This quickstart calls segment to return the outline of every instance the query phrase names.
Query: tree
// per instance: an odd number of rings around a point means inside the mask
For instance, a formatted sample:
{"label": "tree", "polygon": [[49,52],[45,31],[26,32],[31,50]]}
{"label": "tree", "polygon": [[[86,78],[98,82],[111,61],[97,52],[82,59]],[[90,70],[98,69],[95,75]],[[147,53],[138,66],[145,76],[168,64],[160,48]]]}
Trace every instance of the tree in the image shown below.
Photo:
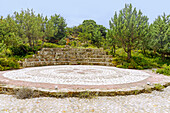
{"label": "tree", "polygon": [[18,26],[18,34],[22,39],[23,43],[27,43],[27,39],[28,41],[28,42],[31,48],[34,50],[34,47],[37,42],[41,36],[41,29],[40,25],[42,20],[41,19],[40,14],[37,15],[39,16],[36,16],[34,11],[32,10],[34,9],[30,10],[28,9],[24,11],[22,10],[20,14],[16,12],[14,14],[15,16],[14,17],[16,22]]}
{"label": "tree", "polygon": [[18,42],[18,37],[16,35],[15,23],[8,14],[8,18],[6,19],[4,19],[0,20],[0,42],[1,48],[0,46],[1,51],[4,50],[6,54],[6,50],[13,46],[14,44],[15,46]]}
{"label": "tree", "polygon": [[150,40],[151,34],[150,33],[150,29],[149,25],[145,27],[147,28],[140,32],[143,32],[143,35],[140,40],[139,47],[141,49],[142,49],[144,54],[146,54],[146,50],[149,49],[150,49],[151,46],[150,43],[151,38]]}
{"label": "tree", "polygon": [[125,8],[121,10],[120,11],[118,16],[116,11],[114,17],[115,18],[111,18],[110,25],[110,29],[114,29],[116,38],[119,40],[124,50],[127,54],[128,56],[128,60],[130,60],[131,56],[131,50],[135,49],[138,45],[140,40],[144,35],[145,37],[145,32],[141,32],[146,29],[147,29],[148,23],[148,18],[146,16],[142,16],[142,12],[140,10],[137,12],[135,7],[132,11],[132,5],[125,4]]}
{"label": "tree", "polygon": [[106,36],[106,41],[108,46],[112,46],[112,51],[115,56],[116,53],[116,48],[117,42],[115,33],[117,32],[113,31],[116,29],[108,29]]}
{"label": "tree", "polygon": [[93,38],[94,42],[93,42],[95,46],[99,47],[97,48],[101,47],[103,41],[103,37],[101,31],[98,29],[96,29],[94,33],[94,37]]}
{"label": "tree", "polygon": [[166,16],[164,12],[163,16],[158,16],[158,17],[151,26],[151,30],[152,42],[152,48],[153,48],[157,51],[162,54],[162,58],[164,59],[166,53],[167,55],[170,54],[170,15]]}
{"label": "tree", "polygon": [[14,15],[14,19],[16,23],[18,35],[22,39],[22,43],[24,44],[28,42],[30,47],[31,47],[34,52],[35,52],[35,48],[38,44],[38,40],[42,40],[42,42],[43,42],[41,47],[42,47],[46,37],[54,37],[54,31],[57,35],[57,27],[54,27],[54,22],[51,21],[53,20],[48,20],[48,19],[46,16],[45,18],[41,15],[39,14],[35,15],[35,13],[32,8],[32,10],[26,9],[28,10],[23,11],[22,9],[21,13],[15,12]]}
{"label": "tree", "polygon": [[67,37],[66,36],[66,27],[67,25],[64,18],[59,15],[55,14],[53,17],[52,15],[49,21],[53,22],[54,23],[53,26],[54,30],[57,30],[54,32],[54,36],[53,37],[49,37],[46,39],[50,42],[55,43],[62,39],[63,38]]}

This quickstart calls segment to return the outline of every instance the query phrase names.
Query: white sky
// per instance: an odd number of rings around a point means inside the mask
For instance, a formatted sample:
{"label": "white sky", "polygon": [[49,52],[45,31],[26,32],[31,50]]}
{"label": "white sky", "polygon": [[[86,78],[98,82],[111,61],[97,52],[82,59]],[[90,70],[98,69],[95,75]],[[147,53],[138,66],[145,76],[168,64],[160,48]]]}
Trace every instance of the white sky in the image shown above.
{"label": "white sky", "polygon": [[44,15],[45,16],[47,15],[48,17],[55,14],[59,14],[65,18],[68,25],[68,27],[76,26],[82,23],[82,21],[86,19],[90,19],[94,20],[98,23],[96,24],[104,25],[105,27],[109,27],[109,21],[113,16],[115,11],[119,12],[119,10],[123,9],[126,2],[127,3],[132,3],[133,8],[135,7],[139,10],[140,8],[144,15],[145,15],[149,18],[149,22],[152,23],[158,15],[162,15],[165,11],[166,15],[170,14],[170,0],[0,0],[0,16],[4,16],[5,17],[9,14],[13,14],[14,11],[20,12],[21,9],[25,9],[29,8],[30,9],[34,9],[35,13],[40,13]]}

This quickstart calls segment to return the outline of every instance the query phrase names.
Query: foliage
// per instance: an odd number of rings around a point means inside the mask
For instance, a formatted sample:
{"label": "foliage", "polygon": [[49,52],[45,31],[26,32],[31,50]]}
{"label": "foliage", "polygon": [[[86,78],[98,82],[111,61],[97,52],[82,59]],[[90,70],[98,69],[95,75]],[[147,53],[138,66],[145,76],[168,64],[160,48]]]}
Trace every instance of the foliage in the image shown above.
{"label": "foliage", "polygon": [[[65,28],[67,25],[65,22],[64,18],[59,15],[56,14],[49,19],[46,17],[48,16],[44,17],[40,14],[37,14],[37,16],[33,10],[34,9],[29,9],[25,10],[21,10],[21,12],[14,12],[14,15],[10,16],[9,14],[6,19],[1,18],[0,21],[0,46],[1,44],[0,50],[5,49],[11,48],[14,46],[22,45],[26,45],[29,44],[29,48],[32,48],[32,52],[33,50],[34,54],[37,50],[38,42],[40,39],[43,43],[42,42],[40,48],[42,48],[45,41],[54,43],[59,41],[63,38],[66,37],[66,32]],[[24,54],[20,55],[23,56],[23,55]]]}
{"label": "foliage", "polygon": [[128,55],[128,60],[130,60],[131,56],[131,51],[137,47],[142,36],[143,38],[146,34],[146,30],[148,29],[148,18],[145,16],[143,16],[141,11],[139,9],[139,12],[136,11],[136,8],[132,9],[132,5],[131,4],[129,5],[125,4],[125,8],[121,10],[120,11],[118,16],[116,11],[114,17],[115,18],[111,18],[110,25],[110,29],[113,30],[114,34],[113,34],[121,44],[124,50]]}
{"label": "foliage", "polygon": [[70,36],[74,37],[74,38],[78,37],[79,41],[84,44],[87,45],[91,45],[91,44],[99,48],[102,46],[106,37],[106,28],[104,26],[100,25],[99,25],[93,20],[84,20],[82,24],[78,26],[74,26],[73,28],[67,28],[67,35]]}
{"label": "foliage", "polygon": [[71,28],[66,27],[67,25],[64,18],[61,16],[56,14],[48,19],[47,15],[45,18],[42,14],[36,14],[33,9],[21,10],[21,12],[16,12],[11,16],[9,15],[5,18],[1,17],[0,20],[0,70],[5,70],[10,69],[19,68],[18,60],[22,61],[22,58],[26,58],[30,57],[38,51],[44,47],[49,48],[65,47],[66,42],[66,38],[74,38],[74,40],[69,43],[72,47],[85,48],[98,48],[102,47],[108,51],[108,53],[114,56],[113,60],[113,64],[118,67],[123,68],[143,69],[155,67],[162,67],[165,63],[168,68],[159,69],[161,73],[168,73],[166,69],[169,69],[170,62],[169,58],[170,52],[170,18],[169,20],[170,15],[165,15],[159,16],[150,26],[148,23],[148,18],[143,15],[141,11],[137,11],[136,8],[133,9],[131,4],[126,4],[124,9],[120,10],[119,14],[115,13],[114,17],[109,21],[110,29],[106,29],[103,25],[99,25],[93,20],[84,20],[82,24],[75,26]]}
{"label": "foliage", "polygon": [[20,67],[18,61],[16,59],[12,58],[0,58],[0,71],[2,71],[12,69],[18,69]]}
{"label": "foliage", "polygon": [[164,74],[165,75],[170,76],[170,64],[168,67],[166,64],[162,67],[164,68],[158,69],[157,68],[156,73]]}
{"label": "foliage", "polygon": [[96,97],[97,95],[98,97],[97,93],[93,92],[85,91],[83,92],[81,92],[78,97],[81,98],[86,98],[91,99]]}
{"label": "foliage", "polygon": [[66,46],[64,45],[59,45],[51,43],[44,43],[43,47],[46,48],[64,48]]}
{"label": "foliage", "polygon": [[109,28],[106,35],[106,38],[107,46],[111,46],[113,48],[111,49],[114,56],[116,53],[116,45],[118,45],[118,39],[117,41],[116,37],[114,29],[115,30],[113,27],[110,31]]}
{"label": "foliage", "polygon": [[163,85],[159,84],[155,84],[154,88],[156,89],[154,90],[161,91],[163,91],[161,90],[165,88]]}
{"label": "foliage", "polygon": [[61,40],[61,39],[66,37],[66,27],[67,25],[64,18],[59,15],[55,14],[54,16],[51,16],[50,20],[53,24],[53,28],[55,29],[54,35],[50,37],[46,37],[47,41],[52,43],[56,43]]}
{"label": "foliage", "polygon": [[147,54],[143,54],[143,52],[141,51],[134,51],[132,52],[132,56],[130,60],[127,60],[127,56],[126,56],[124,51],[122,49],[118,49],[116,53],[116,55],[117,56],[113,57],[113,61],[112,62],[114,65],[115,66],[119,68],[123,68],[136,69],[146,69],[151,68],[162,67],[163,64],[168,64],[168,65],[170,64],[170,60],[167,58],[166,60],[162,60],[161,57],[155,55],[155,57],[153,57],[152,52],[148,52],[146,51]]}
{"label": "foliage", "polygon": [[163,16],[158,16],[158,17],[151,26],[151,31],[152,41],[151,39],[152,43],[151,44],[153,49],[156,51],[157,51],[162,54],[163,59],[167,53],[168,56],[170,53],[170,15],[166,16],[164,12]]}
{"label": "foliage", "polygon": [[31,49],[28,45],[16,45],[18,46],[13,46],[11,49],[14,56],[16,55],[22,57],[27,55],[29,51],[30,53]]}
{"label": "foliage", "polygon": [[63,38],[57,43],[60,45],[66,45],[66,41],[65,38]]}

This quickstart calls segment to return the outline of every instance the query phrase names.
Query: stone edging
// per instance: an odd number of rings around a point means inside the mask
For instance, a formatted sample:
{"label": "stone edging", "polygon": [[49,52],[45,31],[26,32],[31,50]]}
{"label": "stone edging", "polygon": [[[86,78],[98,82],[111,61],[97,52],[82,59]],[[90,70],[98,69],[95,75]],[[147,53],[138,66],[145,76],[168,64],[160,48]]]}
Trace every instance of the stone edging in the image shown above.
{"label": "stone edging", "polygon": [[[98,96],[108,96],[129,95],[136,95],[142,93],[150,93],[155,90],[157,90],[157,87],[156,89],[155,84],[151,84],[153,85],[146,85],[142,87],[137,87],[120,89],[104,90],[94,89],[78,90],[63,89],[61,90],[54,90],[44,89],[40,88],[28,87],[28,89],[33,89],[31,90],[35,91],[33,92],[38,94],[37,97],[54,97],[58,98],[69,97],[79,97],[83,94],[88,94],[89,97],[89,95]],[[0,85],[0,94],[3,94],[14,95],[15,93],[16,88],[18,90],[24,87],[18,87],[10,85]],[[166,87],[170,86],[170,82],[164,82],[166,83],[161,83],[162,86]]]}

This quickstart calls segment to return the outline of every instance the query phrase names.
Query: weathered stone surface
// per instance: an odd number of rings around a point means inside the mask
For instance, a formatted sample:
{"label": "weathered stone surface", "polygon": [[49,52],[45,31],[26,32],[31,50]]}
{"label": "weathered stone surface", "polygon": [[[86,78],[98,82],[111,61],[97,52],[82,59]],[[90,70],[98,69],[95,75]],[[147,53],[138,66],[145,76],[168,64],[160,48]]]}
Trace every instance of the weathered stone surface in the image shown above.
{"label": "weathered stone surface", "polygon": [[89,48],[87,49],[71,48],[67,47],[65,48],[43,48],[40,52],[39,50],[38,54],[33,56],[33,58],[31,58],[25,59],[25,60],[22,65],[24,67],[45,66],[48,65],[83,65],[97,65],[112,66],[112,62],[111,64],[112,59],[112,55],[107,55],[107,53],[102,49],[93,49]]}

